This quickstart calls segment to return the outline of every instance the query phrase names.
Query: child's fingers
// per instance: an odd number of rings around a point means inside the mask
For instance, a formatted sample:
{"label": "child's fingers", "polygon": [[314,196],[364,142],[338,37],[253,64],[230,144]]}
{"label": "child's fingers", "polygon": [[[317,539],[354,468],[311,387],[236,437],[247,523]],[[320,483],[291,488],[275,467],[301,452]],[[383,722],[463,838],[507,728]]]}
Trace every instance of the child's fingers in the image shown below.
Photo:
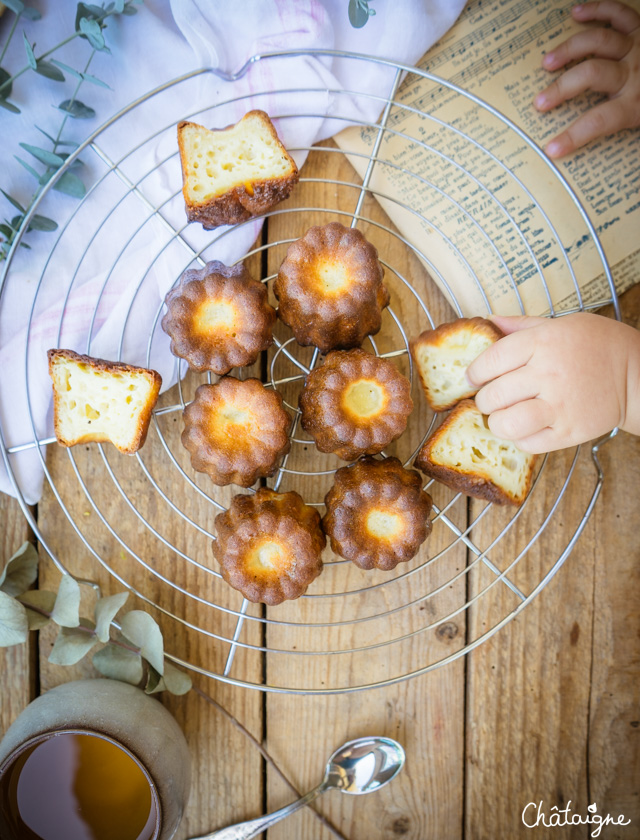
{"label": "child's fingers", "polygon": [[640,16],[635,10],[624,4],[613,0],[602,0],[602,2],[593,2],[577,6],[572,9],[573,18],[581,22],[596,21],[607,22],[615,29],[627,35],[640,25]]}
{"label": "child's fingers", "polygon": [[558,158],[572,152],[598,137],[618,131],[629,126],[629,114],[623,103],[618,99],[614,99],[596,106],[584,114],[564,132],[549,142],[545,148],[546,153],[552,158]]}
{"label": "child's fingers", "polygon": [[534,399],[538,396],[539,388],[528,368],[522,367],[507,373],[489,382],[481,388],[475,396],[476,405],[482,414],[488,415],[521,402]]}
{"label": "child's fingers", "polygon": [[625,35],[613,29],[605,28],[597,28],[578,33],[571,37],[543,57],[542,64],[545,69],[551,71],[560,69],[571,61],[580,60],[592,55],[602,59],[620,60],[627,54],[632,45],[632,41]]}
{"label": "child's fingers", "polygon": [[602,59],[589,59],[569,69],[560,76],[550,85],[535,97],[534,104],[540,110],[546,111],[576,96],[589,90],[606,93],[612,95],[618,93],[625,83],[627,76],[626,71],[619,62]]}
{"label": "child's fingers", "polygon": [[535,316],[507,316],[491,315],[490,320],[494,323],[507,335],[525,329],[527,329],[547,323],[548,319]]}
{"label": "child's fingers", "polygon": [[527,364],[533,354],[533,349],[525,331],[508,335],[491,345],[478,356],[466,370],[466,378],[472,386],[479,387],[485,383]]}
{"label": "child's fingers", "polygon": [[552,407],[545,401],[541,399],[530,399],[511,406],[505,409],[493,412],[488,419],[489,428],[496,437],[506,440],[518,441],[526,439],[553,425],[554,413]]}

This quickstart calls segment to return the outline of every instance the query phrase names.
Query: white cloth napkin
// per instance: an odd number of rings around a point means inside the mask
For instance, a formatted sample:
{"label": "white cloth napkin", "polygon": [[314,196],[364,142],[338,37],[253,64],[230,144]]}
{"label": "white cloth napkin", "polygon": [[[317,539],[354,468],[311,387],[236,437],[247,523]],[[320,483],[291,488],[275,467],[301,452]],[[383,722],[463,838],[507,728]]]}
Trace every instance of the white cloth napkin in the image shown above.
{"label": "white cloth napkin", "polygon": [[[50,382],[45,353],[51,347],[63,347],[105,358],[152,366],[163,375],[163,390],[175,383],[175,364],[157,320],[164,296],[192,258],[185,245],[207,258],[232,263],[247,252],[260,230],[259,220],[215,234],[203,232],[199,225],[185,226],[184,208],[179,193],[181,178],[175,147],[175,121],[195,115],[205,126],[224,127],[255,106],[285,117],[276,123],[281,137],[301,167],[308,147],[347,126],[346,120],[375,122],[393,81],[394,69],[332,56],[301,56],[255,62],[241,78],[228,83],[209,73],[197,76],[187,85],[174,86],[97,137],[99,148],[117,162],[144,138],[159,134],[122,162],[119,170],[135,182],[137,172],[154,170],[135,196],[114,174],[107,174],[99,190],[87,197],[79,214],[77,200],[51,191],[37,212],[68,222],[60,242],[91,241],[85,256],[54,244],[57,233],[30,234],[31,252],[20,248],[11,265],[0,299],[0,421],[5,445],[9,448],[53,435]],[[112,55],[97,54],[89,71],[109,84],[110,90],[91,86],[89,102],[98,114],[94,120],[70,121],[65,134],[80,142],[109,116],[152,89],[197,67],[211,67],[233,76],[250,57],[273,51],[323,49],[355,52],[412,65],[454,23],[465,0],[369,0],[376,12],[362,29],[353,29],[347,16],[348,0],[147,0],[136,17],[110,20],[106,35]],[[0,134],[6,168],[2,170],[0,187],[25,204],[33,192],[33,182],[11,154],[33,161],[18,143],[46,146],[34,125],[55,134],[62,115],[51,107],[61,99],[55,83],[32,75],[28,85],[16,83],[12,99],[23,109],[19,116],[0,111]],[[41,496],[45,453],[32,447],[8,456],[18,490],[28,504],[36,503]],[[60,41],[73,25],[71,7],[49,0],[39,4],[46,22],[25,25],[30,40],[42,39],[42,50]],[[77,69],[87,60],[87,43],[77,39],[58,57]],[[82,180],[89,185],[110,170],[87,149]],[[141,199],[158,207],[171,226],[185,230],[180,242],[151,210],[141,225]],[[14,38],[4,64],[14,69],[24,63],[22,39]],[[0,490],[16,496],[16,488],[0,462]],[[306,119],[287,119],[303,101]],[[118,210],[102,224],[97,222],[119,201]],[[296,101],[295,90],[314,90]],[[331,91],[355,91],[351,98]],[[9,218],[16,211],[2,205]],[[210,106],[231,99],[226,107]],[[289,95],[271,93],[291,88]],[[166,131],[167,117],[174,127]]]}

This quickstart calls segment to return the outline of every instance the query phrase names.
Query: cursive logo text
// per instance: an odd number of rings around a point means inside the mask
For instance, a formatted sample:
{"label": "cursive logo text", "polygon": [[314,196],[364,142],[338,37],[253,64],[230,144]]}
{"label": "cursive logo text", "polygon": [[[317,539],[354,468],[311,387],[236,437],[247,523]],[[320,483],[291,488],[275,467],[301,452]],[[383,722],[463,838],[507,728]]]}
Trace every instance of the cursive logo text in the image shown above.
{"label": "cursive logo text", "polygon": [[588,815],[584,816],[572,812],[570,799],[565,808],[561,809],[556,806],[552,806],[549,814],[545,813],[543,800],[538,803],[531,802],[526,805],[522,813],[522,822],[528,828],[535,828],[541,825],[545,827],[561,827],[571,825],[590,825],[594,826],[590,833],[591,837],[595,838],[599,837],[602,827],[607,824],[624,826],[630,824],[631,820],[625,820],[624,814],[614,818],[610,815],[602,816],[597,813],[597,806],[595,802],[587,807]]}

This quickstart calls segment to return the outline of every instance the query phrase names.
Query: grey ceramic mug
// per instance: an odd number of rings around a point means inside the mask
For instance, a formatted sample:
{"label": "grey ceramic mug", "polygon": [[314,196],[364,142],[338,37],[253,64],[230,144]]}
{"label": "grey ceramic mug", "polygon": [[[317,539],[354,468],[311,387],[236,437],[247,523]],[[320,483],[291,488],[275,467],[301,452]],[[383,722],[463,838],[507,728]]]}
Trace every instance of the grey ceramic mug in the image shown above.
{"label": "grey ceramic mug", "polygon": [[188,799],[190,778],[190,756],[185,738],[175,719],[157,700],[132,686],[115,680],[97,679],[71,682],[52,689],[29,704],[7,731],[0,743],[0,779],[20,754],[42,736],[67,731],[94,733],[122,745],[139,763],[149,778],[159,814],[159,822],[152,840],[170,840],[176,832]]}

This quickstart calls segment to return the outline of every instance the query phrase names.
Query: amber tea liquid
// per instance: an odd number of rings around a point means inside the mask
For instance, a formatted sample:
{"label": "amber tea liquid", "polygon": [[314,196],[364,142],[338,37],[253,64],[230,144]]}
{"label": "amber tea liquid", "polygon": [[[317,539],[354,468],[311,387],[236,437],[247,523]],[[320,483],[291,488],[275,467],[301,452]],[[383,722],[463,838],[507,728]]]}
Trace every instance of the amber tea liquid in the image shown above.
{"label": "amber tea liquid", "polygon": [[113,741],[96,733],[73,731],[41,736],[17,756],[7,768],[0,779],[0,837],[4,840],[154,840],[159,828],[159,811],[155,790],[142,767],[132,755]]}

